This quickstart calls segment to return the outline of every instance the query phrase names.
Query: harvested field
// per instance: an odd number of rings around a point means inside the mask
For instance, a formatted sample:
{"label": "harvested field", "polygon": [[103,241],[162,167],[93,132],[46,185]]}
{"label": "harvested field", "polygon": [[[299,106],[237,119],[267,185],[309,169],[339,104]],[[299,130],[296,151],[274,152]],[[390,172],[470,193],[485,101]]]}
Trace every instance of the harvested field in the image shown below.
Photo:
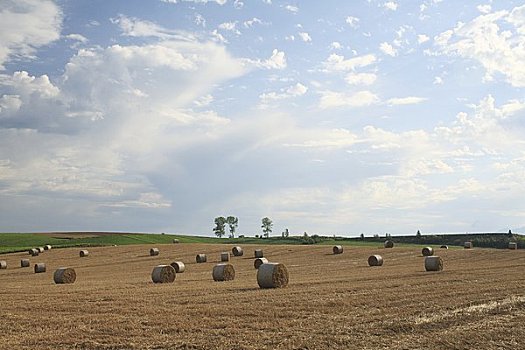
{"label": "harvested field", "polygon": [[[27,257],[27,252],[0,255],[8,264],[8,270],[0,270],[0,318],[2,322],[0,349],[414,349],[421,348],[444,349],[516,349],[522,347],[525,331],[525,250],[455,249],[439,251],[444,263],[443,272],[426,272],[420,247],[384,249],[381,244],[376,247],[344,247],[345,254],[333,255],[326,246],[259,246],[271,260],[286,264],[291,282],[284,289],[259,289],[252,257],[232,257],[230,263],[235,266],[235,280],[216,284],[209,276],[219,259],[197,264],[194,257],[199,252],[218,258],[226,246],[202,244],[156,245],[163,252],[162,256],[149,257],[150,245],[89,248],[95,259],[78,259],[78,248],[53,249],[42,255],[40,261],[46,263],[47,272],[38,274],[20,267],[20,259]],[[155,284],[151,281],[151,271],[156,265],[167,264],[175,260],[186,263],[186,272],[177,276],[175,283]],[[77,277],[75,283],[58,285],[53,282],[53,271],[62,266],[74,267]],[[374,253],[384,257],[382,268],[369,268],[367,260]],[[256,247],[245,245],[247,252]]]}

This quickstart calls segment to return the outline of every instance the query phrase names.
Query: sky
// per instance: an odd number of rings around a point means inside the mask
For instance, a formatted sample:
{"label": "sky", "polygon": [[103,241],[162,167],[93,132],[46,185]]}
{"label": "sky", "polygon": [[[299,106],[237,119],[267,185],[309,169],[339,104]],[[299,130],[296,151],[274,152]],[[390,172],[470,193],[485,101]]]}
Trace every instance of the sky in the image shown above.
{"label": "sky", "polygon": [[156,232],[213,235],[214,217],[231,215],[239,217],[238,234],[261,234],[261,217],[271,217],[275,236],[288,228],[291,234],[356,235],[461,232],[525,231],[525,1],[385,0],[326,1],[235,0],[0,0],[0,232],[69,231],[113,231]]}

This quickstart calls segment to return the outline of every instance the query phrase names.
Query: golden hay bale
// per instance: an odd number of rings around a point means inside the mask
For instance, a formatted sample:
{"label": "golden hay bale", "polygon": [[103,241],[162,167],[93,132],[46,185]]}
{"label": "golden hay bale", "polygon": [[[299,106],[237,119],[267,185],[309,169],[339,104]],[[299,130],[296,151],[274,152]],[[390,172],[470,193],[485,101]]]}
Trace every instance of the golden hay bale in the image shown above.
{"label": "golden hay bale", "polygon": [[53,276],[55,284],[70,284],[75,282],[76,280],[76,273],[74,269],[73,268],[61,267],[54,272],[54,276]]}
{"label": "golden hay bale", "polygon": [[508,247],[508,249],[515,250],[519,249],[518,248],[517,242],[509,242]]}
{"label": "golden hay bale", "polygon": [[343,246],[339,245],[335,245],[337,246],[334,246],[332,250],[333,250],[333,254],[342,254],[343,252]]}
{"label": "golden hay bale", "polygon": [[158,256],[160,253],[159,249],[157,248],[151,248],[150,251],[150,256]]}
{"label": "golden hay bale", "polygon": [[52,248],[52,246],[50,245],[45,245],[44,248],[44,250],[51,250]]}
{"label": "golden hay bale", "polygon": [[443,269],[443,260],[438,256],[429,256],[425,257],[425,270],[428,271],[442,271]]}
{"label": "golden hay bale", "polygon": [[26,267],[30,267],[30,260],[28,259],[21,259],[21,266],[22,268]]}
{"label": "golden hay bale", "polygon": [[87,257],[89,255],[89,251],[87,250],[80,250],[79,255],[81,257]]}
{"label": "golden hay bale", "polygon": [[37,247],[36,249],[40,252],[38,253],[43,253],[45,249],[43,248],[45,247]]}
{"label": "golden hay bale", "polygon": [[224,263],[225,264],[219,264],[215,265],[212,272],[213,280],[216,281],[227,281],[234,280],[235,276],[235,270],[233,265]]}
{"label": "golden hay bale", "polygon": [[254,268],[257,269],[261,266],[259,265],[265,264],[263,263],[268,263],[268,260],[265,258],[258,258],[254,260]]}
{"label": "golden hay bale", "polygon": [[384,247],[387,248],[393,248],[394,246],[394,242],[390,240],[388,240],[384,242]]}
{"label": "golden hay bale", "polygon": [[447,249],[450,248],[446,245],[441,245],[440,249]]}
{"label": "golden hay bale", "polygon": [[38,249],[34,248],[29,250],[29,254],[33,256],[38,256],[40,252]]}
{"label": "golden hay bale", "polygon": [[183,262],[179,261],[175,261],[170,264],[175,270],[176,273],[183,273],[185,270],[185,264]]}
{"label": "golden hay bale", "polygon": [[34,272],[37,273],[41,273],[46,272],[46,267],[45,263],[36,263],[34,266]]}
{"label": "golden hay bale", "polygon": [[371,266],[382,266],[383,264],[383,260],[382,256],[378,255],[370,255],[368,259],[368,265]]}
{"label": "golden hay bale", "polygon": [[254,257],[256,258],[260,258],[264,257],[263,250],[261,249],[256,249],[254,252]]}
{"label": "golden hay bale", "polygon": [[238,256],[243,256],[243,250],[240,246],[236,246],[232,248],[232,254],[237,257]]}
{"label": "golden hay bale", "polygon": [[173,243],[176,244],[180,243],[179,240],[180,239],[173,239]]}
{"label": "golden hay bale", "polygon": [[288,271],[285,265],[280,263],[265,263],[260,266],[257,273],[257,281],[260,288],[278,288],[287,287],[289,280],[289,276]]}
{"label": "golden hay bale", "polygon": [[7,262],[5,261],[0,261],[0,269],[7,269]]}
{"label": "golden hay bale", "polygon": [[469,249],[473,248],[473,245],[471,241],[468,241],[464,243],[464,247],[465,249]]}
{"label": "golden hay bale", "polygon": [[154,283],[173,283],[176,277],[176,272],[174,268],[170,265],[159,265],[154,268],[152,272],[151,277]]}
{"label": "golden hay bale", "polygon": [[432,256],[434,253],[434,251],[432,247],[426,247],[422,249],[422,255],[425,256]]}
{"label": "golden hay bale", "polygon": [[197,254],[196,257],[196,262],[199,263],[203,263],[207,261],[207,257],[206,254]]}
{"label": "golden hay bale", "polygon": [[220,256],[220,261],[223,262],[228,262],[230,260],[230,256],[229,252],[222,252]]}

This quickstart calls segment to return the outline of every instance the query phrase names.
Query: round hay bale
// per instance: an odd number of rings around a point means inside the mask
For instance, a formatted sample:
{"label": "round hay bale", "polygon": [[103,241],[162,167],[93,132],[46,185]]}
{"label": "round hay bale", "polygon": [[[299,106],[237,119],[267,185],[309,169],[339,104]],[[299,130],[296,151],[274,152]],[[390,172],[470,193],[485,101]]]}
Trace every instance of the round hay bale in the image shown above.
{"label": "round hay bale", "polygon": [[53,276],[55,284],[70,284],[75,282],[76,280],[76,273],[74,269],[73,268],[61,267],[54,272],[54,276]]}
{"label": "round hay bale", "polygon": [[515,250],[519,249],[518,248],[517,242],[509,242],[508,247],[508,249]]}
{"label": "round hay bale", "polygon": [[158,256],[160,253],[159,249],[157,248],[151,248],[150,251],[150,256]]}
{"label": "round hay bale", "polygon": [[472,249],[473,247],[473,245],[471,241],[468,241],[464,243],[464,248],[467,249]]}
{"label": "round hay bale", "polygon": [[0,261],[0,269],[7,269],[7,262],[5,261]]}
{"label": "round hay bale", "polygon": [[87,250],[80,250],[79,255],[81,257],[87,257],[89,255],[89,251]]}
{"label": "round hay bale", "polygon": [[34,272],[37,273],[42,273],[46,272],[46,267],[45,263],[36,263],[34,266]]}
{"label": "round hay bale", "polygon": [[154,283],[173,283],[176,277],[176,272],[174,268],[170,265],[159,265],[154,268],[152,272],[151,277]]}
{"label": "round hay bale", "polygon": [[263,250],[261,249],[256,249],[254,252],[254,257],[257,258],[262,258],[264,257]]}
{"label": "round hay bale", "polygon": [[339,245],[335,245],[337,246],[334,246],[332,250],[333,250],[333,254],[342,254],[343,252],[343,246]]}
{"label": "round hay bale", "polygon": [[179,261],[175,261],[170,264],[175,270],[176,273],[183,273],[185,270],[185,264],[183,262]]}
{"label": "round hay bale", "polygon": [[21,259],[21,266],[22,268],[26,267],[30,267],[30,260],[28,259]]}
{"label": "round hay bale", "polygon": [[180,243],[179,240],[180,239],[173,239],[173,243],[176,244]]}
{"label": "round hay bale", "polygon": [[446,245],[441,245],[440,249],[448,249],[448,246]]}
{"label": "round hay bale", "polygon": [[29,254],[33,256],[37,256],[41,253],[40,252],[38,249],[34,248],[30,250],[29,249]]}
{"label": "round hay bale", "polygon": [[243,250],[240,246],[236,246],[232,248],[232,254],[237,257],[239,256],[243,256]]}
{"label": "round hay bale", "polygon": [[287,269],[285,265],[280,263],[265,263],[260,266],[257,273],[257,281],[260,288],[278,288],[287,287],[289,280],[289,275]]}
{"label": "round hay bale", "polygon": [[425,256],[432,256],[434,253],[434,251],[432,247],[426,247],[422,249],[422,255]]}
{"label": "round hay bale", "polygon": [[216,281],[227,281],[234,280],[235,276],[235,270],[233,265],[231,264],[218,264],[216,265],[215,265],[212,272],[213,280]]}
{"label": "round hay bale", "polygon": [[44,248],[44,250],[51,250],[52,248],[52,246],[50,245],[45,245]]}
{"label": "round hay bale", "polygon": [[229,252],[222,252],[220,257],[220,261],[223,262],[229,262],[230,258],[230,256]]}
{"label": "round hay bale", "polygon": [[443,260],[438,256],[429,256],[425,257],[425,270],[428,271],[442,271],[443,269]]}
{"label": "round hay bale", "polygon": [[382,266],[383,264],[383,260],[382,256],[378,255],[370,255],[368,259],[368,265],[371,266]]}
{"label": "round hay bale", "polygon": [[388,240],[384,242],[384,247],[387,248],[393,248],[394,246],[394,242],[390,240]]}
{"label": "round hay bale", "polygon": [[40,252],[38,253],[43,253],[45,249],[43,248],[45,247],[37,247],[36,249]]}
{"label": "round hay bale", "polygon": [[258,258],[254,260],[254,268],[257,269],[263,264],[268,263],[268,260],[265,258]]}
{"label": "round hay bale", "polygon": [[197,254],[196,257],[196,262],[199,263],[205,263],[207,261],[207,257],[206,254]]}

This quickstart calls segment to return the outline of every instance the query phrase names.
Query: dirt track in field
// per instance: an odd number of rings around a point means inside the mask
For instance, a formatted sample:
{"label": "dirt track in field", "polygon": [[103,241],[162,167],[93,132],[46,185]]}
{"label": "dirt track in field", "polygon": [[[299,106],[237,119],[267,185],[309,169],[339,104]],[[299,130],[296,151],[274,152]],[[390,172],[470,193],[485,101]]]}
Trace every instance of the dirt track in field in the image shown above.
{"label": "dirt track in field", "polygon": [[[8,261],[8,270],[0,270],[0,349],[423,349],[525,349],[525,251],[477,249],[469,250],[437,250],[436,255],[443,257],[445,270],[437,273],[425,272],[420,250],[416,248],[345,248],[343,255],[331,255],[332,246],[244,246],[245,256],[232,258],[236,271],[235,281],[214,283],[210,273],[221,252],[233,247],[228,245],[175,244],[158,246],[161,256],[149,257],[149,245],[91,248],[89,257],[79,258],[79,249],[70,248],[46,251],[38,257],[31,257],[26,253],[0,255],[0,260]],[[262,290],[258,287],[253,262],[253,249],[262,247],[269,261],[285,263],[289,271],[291,284],[285,289]],[[186,272],[178,274],[173,284],[152,284],[150,275],[154,266],[168,263],[178,260],[186,262]],[[63,266],[74,267],[77,273],[77,282],[71,285],[54,285],[53,270]],[[367,257],[372,254],[381,254],[386,262],[382,267],[367,267]],[[33,265],[39,261],[47,264],[47,273],[34,274]],[[209,263],[195,264],[196,253],[207,253]],[[20,258],[30,258],[32,268],[20,268]]]}

